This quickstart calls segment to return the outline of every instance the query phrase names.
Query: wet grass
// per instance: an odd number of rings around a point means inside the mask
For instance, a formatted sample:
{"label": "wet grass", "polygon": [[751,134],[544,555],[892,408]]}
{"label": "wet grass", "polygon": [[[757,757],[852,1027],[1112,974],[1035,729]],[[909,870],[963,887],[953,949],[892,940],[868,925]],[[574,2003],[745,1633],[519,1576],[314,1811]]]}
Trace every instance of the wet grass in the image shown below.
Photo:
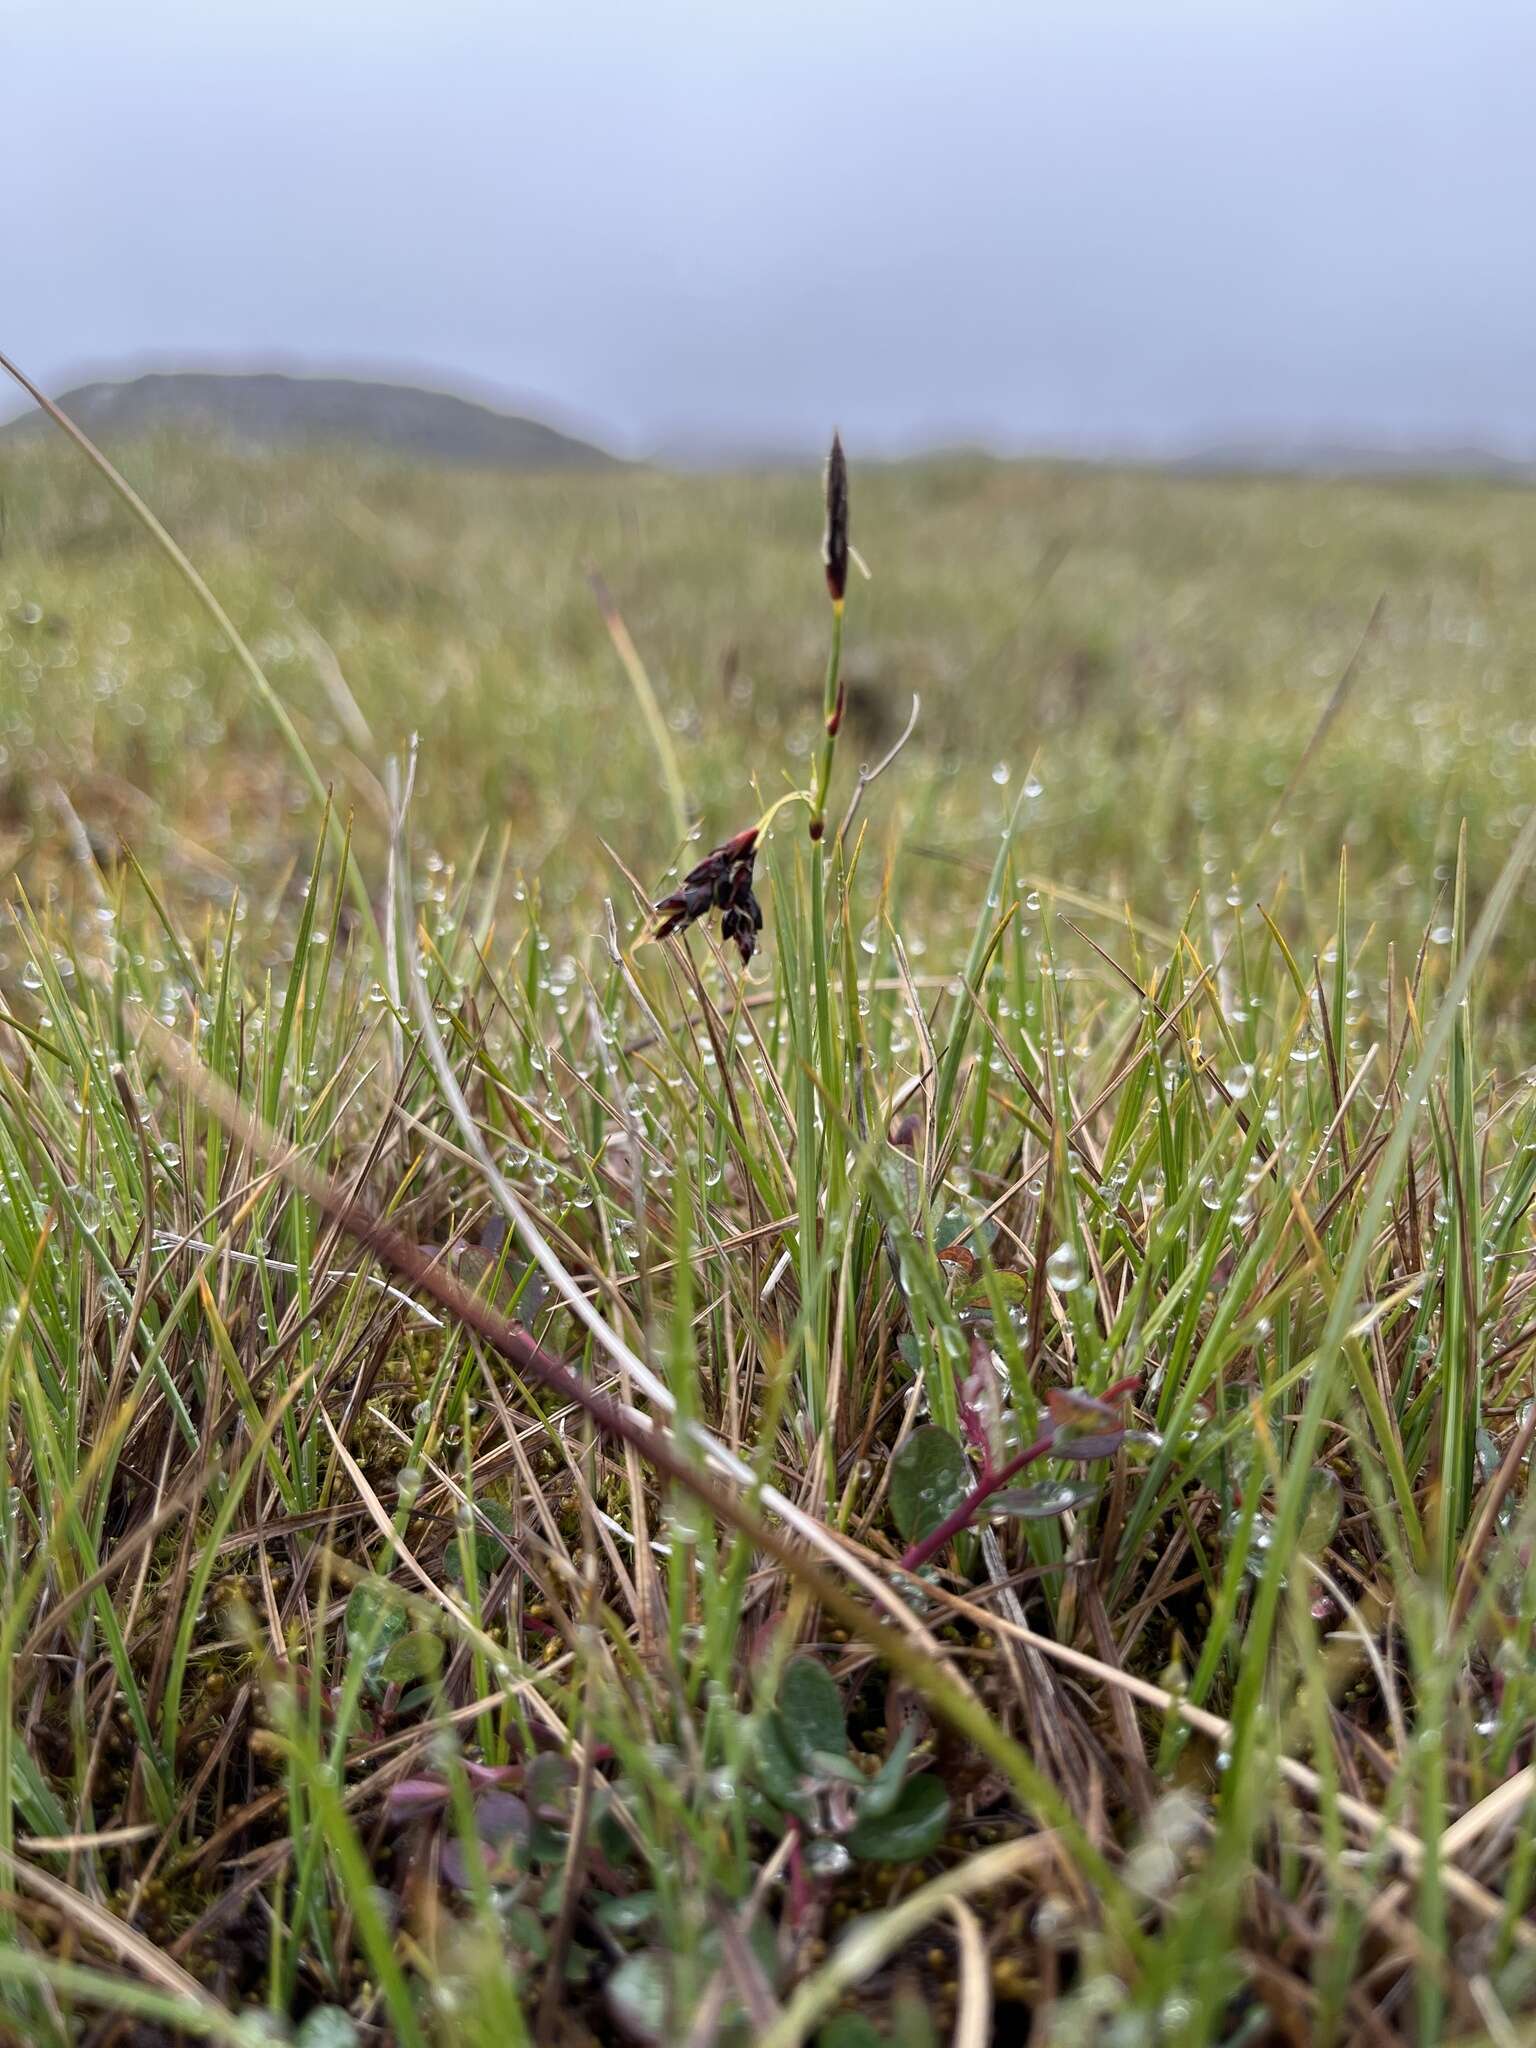
{"label": "wet grass", "polygon": [[[0,944],[0,1388],[6,1412],[0,1677],[0,2026],[21,2042],[679,2040],[1206,2043],[1521,2039],[1535,2012],[1531,1451],[1536,1109],[1530,1086],[1529,500],[1483,487],[1220,482],[960,463],[854,474],[847,702],[822,842],[786,807],[756,858],[766,931],[746,971],[712,920],[646,945],[647,902],[819,764],[828,618],[808,479],[522,481],[166,447],[125,455],[134,481],[204,571],[293,725],[289,738],[160,553],[67,449],[8,457],[0,716],[10,913]],[[838,834],[857,776],[898,741],[917,692],[917,730]],[[708,829],[678,844],[676,791]]]}

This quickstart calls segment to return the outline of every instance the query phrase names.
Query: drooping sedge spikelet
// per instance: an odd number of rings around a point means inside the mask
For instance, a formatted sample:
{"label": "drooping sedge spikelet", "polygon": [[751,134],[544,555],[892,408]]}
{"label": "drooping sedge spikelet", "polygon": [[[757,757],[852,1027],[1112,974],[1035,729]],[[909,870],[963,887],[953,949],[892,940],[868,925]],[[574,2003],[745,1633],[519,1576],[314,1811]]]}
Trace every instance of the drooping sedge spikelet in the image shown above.
{"label": "drooping sedge spikelet", "polygon": [[849,556],[849,509],[847,464],[839,435],[834,434],[826,469],[825,489],[826,521],[823,545],[823,557],[828,588],[833,604],[841,606],[845,596]]}
{"label": "drooping sedge spikelet", "polygon": [[759,829],[755,825],[714,849],[684,877],[680,888],[654,905],[654,913],[660,921],[653,935],[658,941],[678,932],[717,909],[721,914],[722,938],[736,944],[744,966],[750,962],[764,920],[752,884]]}

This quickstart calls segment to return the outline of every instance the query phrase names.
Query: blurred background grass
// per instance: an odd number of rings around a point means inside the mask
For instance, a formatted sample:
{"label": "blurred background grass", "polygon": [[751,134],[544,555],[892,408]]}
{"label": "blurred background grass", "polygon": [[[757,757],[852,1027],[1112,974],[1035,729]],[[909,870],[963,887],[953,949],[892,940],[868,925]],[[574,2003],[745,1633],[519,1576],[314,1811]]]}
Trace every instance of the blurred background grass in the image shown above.
{"label": "blurred background grass", "polygon": [[[905,842],[907,912],[942,926],[948,902],[970,915],[952,863],[988,866],[999,822],[1025,786],[1024,858],[1044,882],[1177,924],[1199,888],[1279,904],[1334,885],[1338,847],[1348,846],[1353,900],[1402,946],[1422,940],[1467,819],[1474,898],[1501,862],[1529,802],[1536,606],[1527,566],[1535,535],[1530,494],[1492,484],[1223,477],[959,459],[854,467],[854,537],[873,574],[850,593],[848,763],[885,752],[920,694],[918,734],[867,816]],[[706,837],[736,829],[803,767],[815,740],[825,629],[815,475],[688,476],[634,469],[576,477],[524,477],[428,467],[352,451],[256,454],[164,437],[111,451],[202,569],[253,646],[356,824],[366,872],[384,870],[378,760],[421,734],[415,827],[444,864],[506,828],[512,874],[537,875],[548,918],[587,931],[600,893],[625,890],[602,842],[649,885],[678,853],[658,761],[586,577],[601,572],[648,664]],[[314,809],[265,712],[178,580],[72,449],[48,440],[7,453],[0,583],[0,864],[42,895],[68,877],[67,799],[105,861],[126,843],[181,905],[275,886],[309,858]],[[1268,837],[1266,824],[1356,649],[1360,658],[1337,719]],[[1529,884],[1494,992],[1513,993],[1536,932]],[[374,755],[343,701],[349,690],[367,725]]]}

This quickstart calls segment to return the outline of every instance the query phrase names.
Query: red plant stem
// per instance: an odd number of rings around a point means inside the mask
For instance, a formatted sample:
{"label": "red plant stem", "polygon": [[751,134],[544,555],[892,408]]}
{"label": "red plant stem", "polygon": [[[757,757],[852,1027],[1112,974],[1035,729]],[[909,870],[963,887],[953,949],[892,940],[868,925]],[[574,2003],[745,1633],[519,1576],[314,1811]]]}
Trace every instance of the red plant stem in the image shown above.
{"label": "red plant stem", "polygon": [[[955,1536],[964,1532],[985,1503],[1017,1473],[1049,1451],[1059,1431],[1054,1423],[1048,1431],[1000,1467],[983,1471],[971,1493],[936,1528],[906,1551],[900,1561],[902,1570],[914,1571],[927,1562]],[[1106,1404],[1124,1395],[1139,1384],[1139,1376],[1114,1383],[1098,1400]]]}
{"label": "red plant stem", "polygon": [[1005,1485],[1016,1473],[1049,1452],[1057,1433],[1053,1426],[1049,1434],[1040,1437],[1002,1465],[980,1477],[974,1489],[935,1529],[907,1550],[900,1560],[902,1570],[916,1571],[956,1536],[964,1532],[988,1499]]}

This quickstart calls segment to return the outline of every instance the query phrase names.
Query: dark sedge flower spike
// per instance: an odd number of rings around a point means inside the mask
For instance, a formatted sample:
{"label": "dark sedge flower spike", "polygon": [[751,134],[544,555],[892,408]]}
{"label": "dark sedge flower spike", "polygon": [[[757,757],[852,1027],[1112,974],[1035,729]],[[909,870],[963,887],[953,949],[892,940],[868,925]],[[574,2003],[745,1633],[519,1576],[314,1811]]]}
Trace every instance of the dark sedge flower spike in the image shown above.
{"label": "dark sedge flower spike", "polygon": [[823,557],[829,593],[835,605],[842,605],[846,591],[849,556],[849,504],[847,463],[839,436],[835,432],[827,464],[825,485],[826,521],[823,544]]}
{"label": "dark sedge flower spike", "polygon": [[831,776],[836,743],[846,703],[846,691],[841,679],[842,626],[850,551],[848,466],[839,435],[834,433],[825,473],[826,520],[822,550],[827,586],[832,602],[832,636],[824,694],[824,736],[812,794],[809,832],[812,842],[820,842],[825,828],[825,807]]}
{"label": "dark sedge flower spike", "polygon": [[750,962],[763,924],[762,912],[751,885],[760,828],[754,825],[714,849],[685,876],[679,889],[653,905],[660,921],[654,935],[658,941],[683,930],[717,909],[721,914],[722,938],[736,945],[744,967]]}

